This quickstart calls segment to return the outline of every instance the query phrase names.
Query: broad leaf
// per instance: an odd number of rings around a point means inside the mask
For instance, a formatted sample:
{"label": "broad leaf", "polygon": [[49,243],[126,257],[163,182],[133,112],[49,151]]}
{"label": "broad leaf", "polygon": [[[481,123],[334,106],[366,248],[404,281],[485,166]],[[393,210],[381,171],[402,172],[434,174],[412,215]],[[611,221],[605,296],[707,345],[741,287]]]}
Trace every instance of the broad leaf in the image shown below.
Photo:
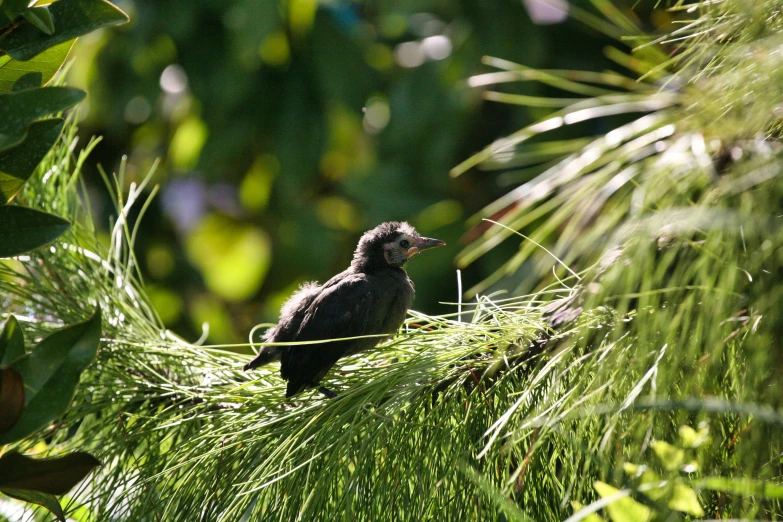
{"label": "broad leaf", "polygon": [[14,92],[0,93],[0,150],[19,144],[24,139],[31,122],[44,116],[62,111],[73,106],[84,98],[85,93],[78,89],[66,87],[47,87]]}
{"label": "broad leaf", "polygon": [[29,251],[53,241],[69,228],[70,224],[67,220],[55,215],[29,208],[13,205],[1,205],[0,210],[0,258],[12,257]]}
{"label": "broad leaf", "polygon": [[684,462],[685,454],[684,450],[663,441],[654,441],[651,446],[663,465],[668,470],[675,470],[680,468]]}
{"label": "broad leaf", "polygon": [[65,515],[58,501],[53,495],[26,490],[12,489],[0,489],[0,492],[10,497],[27,502],[36,504],[46,508],[56,516],[59,521],[66,522]]}
{"label": "broad leaf", "polygon": [[25,11],[30,3],[29,0],[5,0],[2,2],[0,2],[2,5],[2,9],[4,13],[10,20],[14,19]]}
{"label": "broad leaf", "polygon": [[79,452],[56,458],[44,459],[34,459],[16,452],[12,452],[0,458],[0,491],[8,488],[30,490],[56,495],[61,495],[66,493],[87,476],[90,471],[101,463],[88,453]]}
{"label": "broad leaf", "polygon": [[75,41],[71,40],[50,48],[27,61],[14,60],[8,55],[0,56],[0,93],[42,87],[49,83],[65,61]]}
{"label": "broad leaf", "polygon": [[28,129],[27,136],[23,142],[13,147],[0,152],[0,204],[5,204],[15,196],[35,170],[38,164],[55,143],[62,130],[64,120],[60,118],[43,120],[32,123]]}
{"label": "broad leaf", "polygon": [[48,7],[46,6],[42,6],[38,7],[31,7],[23,13],[23,18],[45,34],[50,35],[54,34],[55,28],[53,19]]}
{"label": "broad leaf", "polygon": [[102,26],[120,24],[128,21],[127,15],[112,4],[103,0],[60,0],[49,5],[49,11],[56,24],[54,34],[50,36],[45,34],[29,22],[22,22],[19,27],[0,37],[0,49],[18,60],[28,60],[47,49],[56,45],[92,31]]}
{"label": "broad leaf", "polygon": [[595,481],[594,487],[599,496],[603,499],[617,495],[619,496],[610,503],[605,508],[613,522],[648,522],[652,517],[652,511],[646,506],[638,502],[626,495],[620,495],[620,490],[600,481]]}
{"label": "broad leaf", "polygon": [[24,345],[24,336],[20,325],[17,319],[12,314],[7,320],[3,330],[0,334],[0,368],[8,367],[12,362],[25,354]]}
{"label": "broad leaf", "polygon": [[17,422],[22,414],[25,398],[23,380],[19,373],[11,368],[2,368],[0,371],[0,433],[4,433],[10,430]]}
{"label": "broad leaf", "polygon": [[671,497],[669,500],[668,505],[671,509],[689,514],[696,517],[700,517],[704,515],[704,511],[698,499],[698,497],[693,489],[683,484],[675,484]]}
{"label": "broad leaf", "polygon": [[64,328],[52,334],[39,343],[31,352],[14,362],[12,367],[21,374],[25,385],[25,405],[20,419],[10,431],[0,435],[0,444],[5,444],[22,438],[47,425],[65,411],[72,400],[82,372],[95,358],[99,345],[101,330],[101,309],[97,309],[94,315],[84,322]]}

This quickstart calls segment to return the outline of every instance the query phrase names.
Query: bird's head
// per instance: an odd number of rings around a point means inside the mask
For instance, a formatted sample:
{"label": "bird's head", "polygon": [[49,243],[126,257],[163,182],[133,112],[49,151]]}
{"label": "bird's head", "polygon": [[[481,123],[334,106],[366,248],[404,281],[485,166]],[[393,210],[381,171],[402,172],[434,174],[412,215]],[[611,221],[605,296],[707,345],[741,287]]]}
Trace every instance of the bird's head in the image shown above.
{"label": "bird's head", "polygon": [[446,245],[442,240],[421,237],[412,226],[405,222],[385,222],[362,235],[354,255],[352,265],[359,270],[367,271],[391,266],[398,268],[402,267],[410,258],[427,249],[439,246]]}

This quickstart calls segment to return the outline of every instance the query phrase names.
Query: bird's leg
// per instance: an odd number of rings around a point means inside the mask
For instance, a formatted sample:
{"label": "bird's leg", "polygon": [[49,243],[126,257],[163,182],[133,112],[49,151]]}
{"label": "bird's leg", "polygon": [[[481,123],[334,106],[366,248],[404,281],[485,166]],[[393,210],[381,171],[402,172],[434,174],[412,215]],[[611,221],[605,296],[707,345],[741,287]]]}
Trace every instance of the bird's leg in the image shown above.
{"label": "bird's leg", "polygon": [[324,386],[318,387],[318,391],[330,399],[333,399],[339,396],[337,394]]}

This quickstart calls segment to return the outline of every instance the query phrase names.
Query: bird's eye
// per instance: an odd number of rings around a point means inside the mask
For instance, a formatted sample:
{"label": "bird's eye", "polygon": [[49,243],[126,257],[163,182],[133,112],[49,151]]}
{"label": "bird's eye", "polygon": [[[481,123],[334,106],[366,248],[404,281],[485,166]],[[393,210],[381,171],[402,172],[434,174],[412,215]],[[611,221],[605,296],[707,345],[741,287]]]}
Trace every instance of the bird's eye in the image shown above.
{"label": "bird's eye", "polygon": [[410,245],[410,243],[408,240],[404,239],[399,242],[400,247],[405,248],[407,249]]}

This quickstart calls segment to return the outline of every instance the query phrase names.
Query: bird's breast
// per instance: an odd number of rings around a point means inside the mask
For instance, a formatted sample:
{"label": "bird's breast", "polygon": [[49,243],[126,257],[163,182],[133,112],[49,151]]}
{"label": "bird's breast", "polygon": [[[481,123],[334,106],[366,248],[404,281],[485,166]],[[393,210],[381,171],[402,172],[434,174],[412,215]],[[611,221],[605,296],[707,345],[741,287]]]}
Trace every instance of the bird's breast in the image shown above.
{"label": "bird's breast", "polygon": [[405,274],[403,277],[391,277],[386,284],[390,290],[387,294],[388,297],[384,307],[384,313],[380,318],[379,333],[387,333],[392,334],[396,332],[404,321],[408,311],[413,303],[415,293],[412,284]]}

